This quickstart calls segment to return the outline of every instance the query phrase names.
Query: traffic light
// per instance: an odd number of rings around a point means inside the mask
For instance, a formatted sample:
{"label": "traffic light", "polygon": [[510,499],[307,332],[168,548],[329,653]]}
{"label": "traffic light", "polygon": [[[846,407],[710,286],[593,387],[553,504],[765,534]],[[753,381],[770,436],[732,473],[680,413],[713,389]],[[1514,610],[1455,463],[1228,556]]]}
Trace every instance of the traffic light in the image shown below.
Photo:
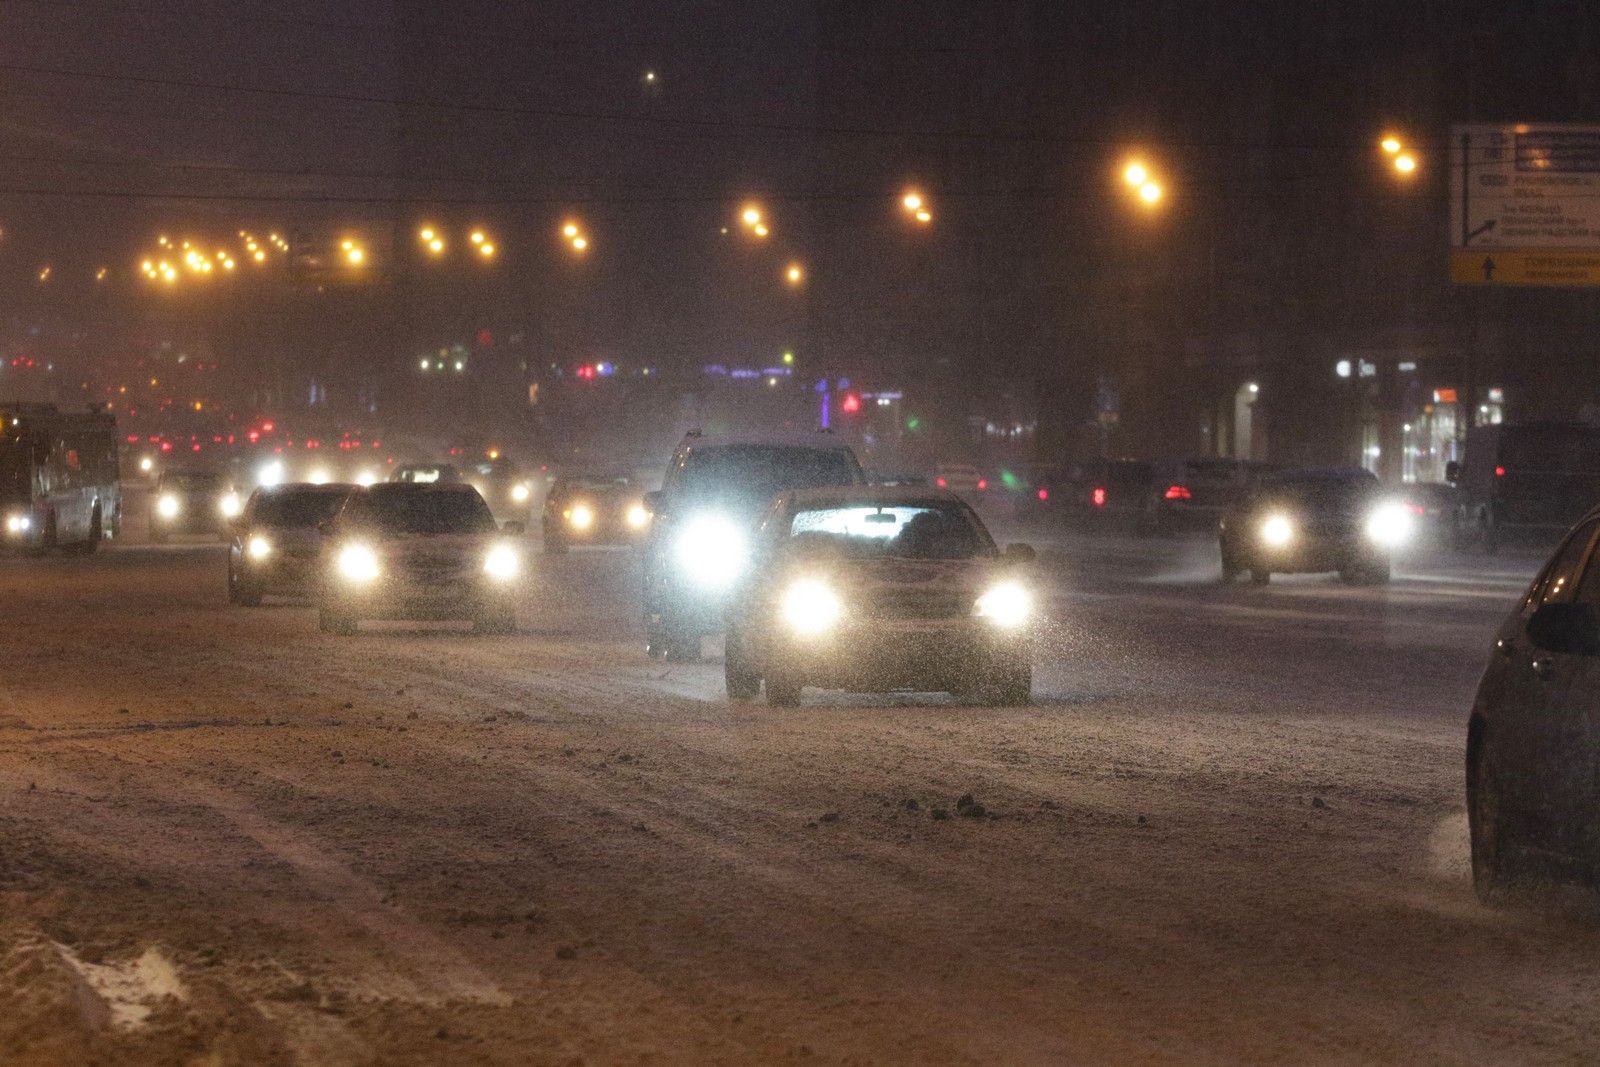
{"label": "traffic light", "polygon": [[844,394],[840,402],[840,409],[844,414],[853,415],[860,413],[862,405],[860,395],[852,391]]}

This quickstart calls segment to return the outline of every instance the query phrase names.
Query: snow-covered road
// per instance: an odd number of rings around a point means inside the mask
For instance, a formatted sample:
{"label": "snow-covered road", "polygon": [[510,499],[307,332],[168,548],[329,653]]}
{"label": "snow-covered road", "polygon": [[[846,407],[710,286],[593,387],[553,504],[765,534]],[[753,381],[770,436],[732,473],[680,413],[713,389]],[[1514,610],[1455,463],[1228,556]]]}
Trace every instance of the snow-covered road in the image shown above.
{"label": "snow-covered road", "polygon": [[1052,619],[1031,708],[966,708],[943,698],[817,695],[790,712],[725,700],[716,642],[701,665],[665,665],[642,657],[631,555],[606,551],[537,560],[515,636],[379,627],[346,639],[320,634],[307,607],[228,608],[216,546],[120,547],[86,560],[0,560],[0,1060],[9,1063],[389,1063],[1313,1061],[1588,1061],[1600,1055],[1591,1006],[1600,989],[1600,923],[1578,913],[1489,912],[1469,886],[1461,782],[1465,711],[1493,629],[1537,561],[1449,557],[1408,568],[1386,589],[1295,577],[1263,588],[1216,586],[1214,549],[1200,542],[1099,540],[1048,545],[1040,564]]}

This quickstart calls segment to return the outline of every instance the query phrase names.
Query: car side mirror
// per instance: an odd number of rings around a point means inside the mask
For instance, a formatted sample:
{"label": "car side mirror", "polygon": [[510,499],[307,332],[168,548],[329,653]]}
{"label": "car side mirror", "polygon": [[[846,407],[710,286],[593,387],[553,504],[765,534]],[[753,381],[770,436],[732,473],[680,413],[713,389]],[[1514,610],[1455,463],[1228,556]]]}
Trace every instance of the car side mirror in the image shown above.
{"label": "car side mirror", "polygon": [[1526,637],[1536,648],[1550,652],[1592,656],[1600,656],[1600,616],[1591,604],[1551,603],[1537,609],[1526,624]]}
{"label": "car side mirror", "polygon": [[653,491],[643,494],[643,505],[654,515],[662,514],[664,510],[664,493],[660,491]]}
{"label": "car side mirror", "polygon": [[525,534],[526,528],[524,522],[512,520],[505,522],[502,526],[502,531],[506,534],[512,536],[521,536]]}
{"label": "car side mirror", "polygon": [[1444,477],[1447,482],[1453,484],[1457,483],[1460,479],[1462,472],[1462,465],[1457,461],[1453,460],[1447,462],[1444,473]]}
{"label": "car side mirror", "polygon": [[1002,555],[1002,561],[1013,564],[1023,564],[1033,562],[1036,558],[1036,551],[1031,545],[1024,543],[1010,543],[1005,548]]}

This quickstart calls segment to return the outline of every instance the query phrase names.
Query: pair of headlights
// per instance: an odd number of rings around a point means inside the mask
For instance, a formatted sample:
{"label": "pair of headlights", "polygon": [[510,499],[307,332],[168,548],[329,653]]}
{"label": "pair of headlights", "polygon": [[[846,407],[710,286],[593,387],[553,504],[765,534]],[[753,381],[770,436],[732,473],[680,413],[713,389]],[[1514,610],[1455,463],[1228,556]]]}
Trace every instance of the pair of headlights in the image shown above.
{"label": "pair of headlights", "polygon": [[[585,531],[593,527],[597,518],[594,508],[586,503],[578,503],[563,511],[563,517],[574,530]],[[625,522],[630,529],[640,530],[647,526],[651,517],[650,512],[642,504],[636,503],[629,507],[624,516]]]}
{"label": "pair of headlights", "polygon": [[[336,554],[335,564],[338,572],[346,581],[358,585],[371,583],[381,576],[382,568],[377,554],[371,546],[359,543],[350,543],[341,547]],[[496,544],[484,555],[482,567],[484,573],[491,578],[502,581],[514,579],[521,571],[521,558],[516,549],[506,544]],[[253,538],[251,550],[255,549]]]}
{"label": "pair of headlights", "polygon": [[[784,591],[779,603],[780,618],[795,632],[803,636],[817,636],[833,628],[845,615],[845,603],[827,583],[819,579],[800,579]],[[1022,584],[1012,581],[1002,581],[992,586],[975,599],[971,613],[1001,628],[1016,629],[1027,623],[1033,614],[1033,597]]]}
{"label": "pair of headlights", "polygon": [[[1401,504],[1384,504],[1374,509],[1368,516],[1364,525],[1364,532],[1369,540],[1382,548],[1396,548],[1408,541],[1415,533],[1415,520],[1410,511]],[[1289,545],[1299,536],[1294,522],[1286,515],[1274,514],[1263,520],[1259,528],[1259,535],[1263,543],[1270,547],[1279,548]]]}
{"label": "pair of headlights", "polygon": [[[156,508],[158,517],[169,520],[176,518],[184,510],[182,501],[176,494],[166,493],[158,498]],[[218,500],[218,509],[223,518],[228,519],[237,518],[243,511],[243,502],[236,492],[229,491]]]}
{"label": "pair of headlights", "polygon": [[5,528],[7,533],[13,535],[24,534],[30,530],[32,524],[30,516],[21,513],[8,516],[5,521]]}

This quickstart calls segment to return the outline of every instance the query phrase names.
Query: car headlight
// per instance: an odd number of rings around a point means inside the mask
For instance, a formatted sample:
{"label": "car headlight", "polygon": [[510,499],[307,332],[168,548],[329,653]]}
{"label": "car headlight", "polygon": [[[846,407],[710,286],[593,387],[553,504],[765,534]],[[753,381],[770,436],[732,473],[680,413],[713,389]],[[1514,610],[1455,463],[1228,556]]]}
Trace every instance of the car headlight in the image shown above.
{"label": "car headlight", "polygon": [[219,510],[224,517],[230,519],[238,517],[241,513],[243,506],[239,495],[235,492],[228,492],[222,496],[219,502]]}
{"label": "car headlight", "polygon": [[1018,627],[1026,623],[1033,614],[1033,598],[1031,593],[1019,583],[1009,581],[1000,583],[990,588],[977,598],[974,608],[975,614],[1001,626],[1008,627]]}
{"label": "car headlight", "polygon": [[1398,504],[1385,504],[1376,508],[1369,516],[1366,525],[1366,533],[1371,540],[1385,548],[1397,547],[1411,538],[1415,528],[1414,517],[1405,506]]}
{"label": "car headlight", "polygon": [[278,460],[272,460],[263,464],[257,471],[257,481],[259,485],[269,487],[276,486],[283,481],[285,474],[284,464]]}
{"label": "car headlight", "polygon": [[181,510],[181,502],[177,496],[172,494],[163,494],[157,500],[157,513],[161,518],[168,519],[175,518]]}
{"label": "car headlight", "polygon": [[26,533],[31,527],[31,517],[24,514],[14,514],[7,517],[5,527],[7,532],[11,534],[19,534]]}
{"label": "car headlight", "polygon": [[361,544],[347,544],[340,549],[337,558],[337,566],[340,574],[349,581],[355,583],[366,583],[374,580],[381,574],[377,555],[369,546]]}
{"label": "car headlight", "polygon": [[593,525],[595,517],[593,509],[588,504],[577,504],[566,512],[566,516],[569,523],[575,530],[587,530]]}
{"label": "car headlight", "polygon": [[362,470],[356,477],[355,481],[358,486],[365,487],[369,487],[377,483],[380,479],[378,473],[371,470]]}
{"label": "car headlight", "polygon": [[525,503],[531,498],[531,488],[525,483],[518,483],[511,488],[510,495],[513,502],[518,503]]}
{"label": "car headlight", "polygon": [[499,544],[492,547],[486,555],[484,563],[484,571],[491,577],[502,580],[509,580],[515,578],[519,572],[521,563],[519,554],[511,545]]}
{"label": "car headlight", "polygon": [[676,558],[685,575],[696,584],[709,589],[721,589],[729,586],[744,568],[747,548],[744,534],[736,524],[723,516],[703,515],[688,521],[676,540]]}
{"label": "car headlight", "polygon": [[1293,524],[1285,515],[1273,515],[1263,521],[1259,529],[1260,538],[1267,545],[1273,547],[1283,547],[1292,541],[1295,536],[1295,530]]}
{"label": "car headlight", "polygon": [[332,480],[331,472],[325,467],[319,467],[312,470],[308,475],[307,479],[309,483],[316,485],[322,485],[330,483]]}
{"label": "car headlight", "polygon": [[781,597],[780,609],[782,617],[792,630],[800,634],[809,636],[821,633],[835,625],[843,613],[843,606],[837,595],[824,582],[813,579],[803,579],[790,586]]}
{"label": "car headlight", "polygon": [[633,529],[638,530],[645,528],[651,520],[651,512],[642,504],[636,503],[629,507],[625,519],[628,526]]}
{"label": "car headlight", "polygon": [[143,473],[150,473],[154,467],[154,460],[148,456],[140,458],[138,465],[138,469]]}
{"label": "car headlight", "polygon": [[254,535],[249,538],[246,548],[246,552],[251,559],[259,561],[264,559],[272,554],[273,546],[266,538],[260,535]]}

